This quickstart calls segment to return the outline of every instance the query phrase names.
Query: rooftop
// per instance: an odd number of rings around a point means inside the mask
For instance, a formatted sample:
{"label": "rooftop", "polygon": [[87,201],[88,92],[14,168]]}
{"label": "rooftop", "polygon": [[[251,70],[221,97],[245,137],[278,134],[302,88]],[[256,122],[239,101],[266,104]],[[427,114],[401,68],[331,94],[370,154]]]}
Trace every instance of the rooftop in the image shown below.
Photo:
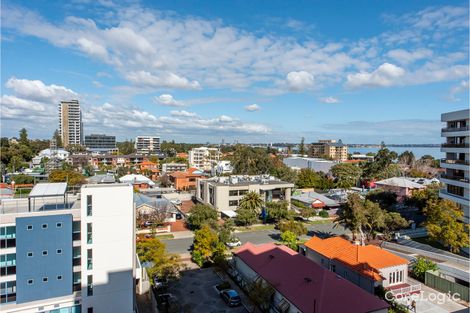
{"label": "rooftop", "polygon": [[285,246],[278,246],[273,243],[257,245],[246,243],[234,253],[238,257],[302,312],[314,312],[318,313],[329,312],[341,312],[358,313],[369,312],[387,308],[388,304],[321,266]]}
{"label": "rooftop", "polygon": [[256,184],[277,184],[284,185],[286,184],[294,186],[293,184],[288,182],[282,181],[274,176],[266,175],[233,175],[227,176],[214,177],[206,180],[219,185],[231,185],[246,186]]}
{"label": "rooftop", "polygon": [[424,186],[420,184],[414,182],[405,177],[393,177],[391,178],[375,182],[376,185],[382,185],[393,186],[403,188],[417,189],[421,189],[425,187]]}
{"label": "rooftop", "polygon": [[340,237],[331,237],[326,239],[322,239],[318,237],[313,237],[305,243],[306,247],[319,253],[330,259],[335,259],[352,268],[356,271],[377,281],[381,281],[382,277],[378,274],[380,269],[399,265],[408,264],[407,260],[397,256],[376,246],[372,245],[361,246],[352,243],[347,240]]}

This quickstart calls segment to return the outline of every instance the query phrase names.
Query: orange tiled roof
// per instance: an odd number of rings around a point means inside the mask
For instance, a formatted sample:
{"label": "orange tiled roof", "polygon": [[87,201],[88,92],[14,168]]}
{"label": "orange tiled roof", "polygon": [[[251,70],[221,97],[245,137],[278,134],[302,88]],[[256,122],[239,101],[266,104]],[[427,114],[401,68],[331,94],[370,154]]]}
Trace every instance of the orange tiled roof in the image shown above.
{"label": "orange tiled roof", "polygon": [[143,161],[143,162],[138,165],[158,165],[156,163],[149,161]]}
{"label": "orange tiled roof", "polygon": [[174,177],[175,178],[179,178],[196,177],[202,177],[202,175],[200,174],[196,174],[192,172],[195,172],[190,170],[192,169],[189,169],[189,170],[185,172],[177,171],[170,174],[170,176]]}
{"label": "orange tiled roof", "polygon": [[407,260],[397,256],[376,246],[372,245],[361,246],[353,244],[347,240],[340,237],[333,237],[325,239],[321,239],[317,237],[314,237],[305,243],[305,246],[321,254],[330,259],[335,259],[352,268],[356,271],[377,281],[383,280],[379,273],[379,269],[406,264],[408,264]]}

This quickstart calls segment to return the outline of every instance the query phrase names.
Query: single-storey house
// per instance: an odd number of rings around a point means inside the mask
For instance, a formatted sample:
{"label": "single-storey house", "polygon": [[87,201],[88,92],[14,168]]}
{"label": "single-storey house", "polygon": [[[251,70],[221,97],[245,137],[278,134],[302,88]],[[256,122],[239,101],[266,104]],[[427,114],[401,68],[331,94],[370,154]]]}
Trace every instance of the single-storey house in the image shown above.
{"label": "single-storey house", "polygon": [[421,184],[416,183],[412,181],[405,177],[393,177],[391,178],[375,182],[376,187],[387,191],[396,193],[399,201],[403,200],[407,197],[411,196],[414,191],[427,188]]}
{"label": "single-storey house", "polygon": [[155,184],[152,180],[147,177],[143,175],[137,174],[129,174],[119,178],[119,181],[123,183],[129,183],[133,185],[134,187],[139,188],[145,189],[148,188],[155,186]]}

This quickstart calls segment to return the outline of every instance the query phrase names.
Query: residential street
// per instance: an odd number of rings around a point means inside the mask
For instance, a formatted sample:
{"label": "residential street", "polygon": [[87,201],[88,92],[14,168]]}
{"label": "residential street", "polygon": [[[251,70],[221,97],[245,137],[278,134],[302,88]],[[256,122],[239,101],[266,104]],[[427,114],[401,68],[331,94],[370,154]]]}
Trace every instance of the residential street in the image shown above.
{"label": "residential street", "polygon": [[[255,244],[259,244],[278,241],[280,234],[279,230],[261,230],[259,231],[255,231],[241,232],[234,234],[239,238],[242,243],[251,242]],[[326,224],[316,224],[307,226],[308,234],[301,239],[306,239],[316,235],[322,237],[326,237],[334,235],[350,234],[350,232],[341,226],[334,228],[334,223],[330,223]],[[192,236],[187,238],[173,239],[165,239],[161,240],[166,244],[167,251],[173,253],[188,253],[193,242]]]}

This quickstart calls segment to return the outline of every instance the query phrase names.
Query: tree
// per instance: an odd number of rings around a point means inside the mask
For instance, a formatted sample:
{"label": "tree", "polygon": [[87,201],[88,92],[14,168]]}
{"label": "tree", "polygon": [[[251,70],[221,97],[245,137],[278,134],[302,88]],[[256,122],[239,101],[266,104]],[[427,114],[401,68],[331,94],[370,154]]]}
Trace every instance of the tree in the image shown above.
{"label": "tree", "polygon": [[60,135],[58,130],[56,129],[53,135],[53,139],[56,141],[56,145],[59,149],[59,147],[63,147],[62,139]]}
{"label": "tree", "polygon": [[232,219],[228,219],[224,221],[224,223],[220,226],[218,228],[218,233],[220,242],[225,243],[231,241],[232,237],[232,233],[235,229],[234,221]]}
{"label": "tree", "polygon": [[[290,168],[281,162],[279,163],[281,164],[275,164],[275,167],[271,170],[270,174],[278,178],[283,181],[294,183],[296,181],[297,173],[296,171]],[[277,157],[276,160],[280,160]]]}
{"label": "tree", "polygon": [[208,224],[204,224],[200,229],[196,231],[194,236],[193,251],[191,252],[193,261],[200,266],[202,266],[207,263],[212,263],[220,256],[224,255],[226,248],[224,243],[220,242],[217,232],[212,229]]}
{"label": "tree", "polygon": [[270,307],[275,291],[273,287],[267,283],[261,278],[259,278],[254,281],[248,284],[247,288],[249,297],[258,308],[263,312],[270,312]]}
{"label": "tree", "polygon": [[312,188],[317,186],[319,181],[319,175],[314,171],[308,168],[303,168],[305,169],[301,169],[297,176],[297,178],[296,185],[300,188]]}
{"label": "tree", "polygon": [[383,230],[384,239],[387,240],[391,240],[393,232],[397,231],[397,230],[406,228],[409,226],[409,222],[398,213],[394,212],[388,212],[385,214],[385,218],[384,220],[385,226]]}
{"label": "tree", "polygon": [[289,204],[285,201],[280,201],[276,202],[267,202],[266,205],[267,212],[268,216],[268,218],[276,222],[289,216],[288,205]]}
{"label": "tree", "polygon": [[380,149],[374,157],[374,160],[365,164],[364,171],[364,177],[371,179],[380,179],[389,178],[389,175],[400,169],[396,166],[391,166],[393,162],[397,157],[397,152],[391,151],[384,147]]}
{"label": "tree", "polygon": [[265,149],[258,148],[254,148],[247,146],[241,145],[237,145],[234,152],[230,159],[232,165],[234,169],[233,172],[235,174],[248,175],[252,175],[267,174],[271,172],[274,167],[270,156]]}
{"label": "tree", "polygon": [[387,191],[381,189],[377,189],[367,193],[366,198],[366,199],[379,204],[382,209],[389,210],[393,205],[397,204],[397,194],[393,192]]}
{"label": "tree", "polygon": [[218,218],[217,210],[210,206],[202,204],[196,204],[191,210],[190,214],[188,218],[188,222],[191,228],[194,230],[201,228],[203,224],[211,223],[215,223]]}
{"label": "tree", "polygon": [[286,232],[282,232],[280,236],[281,237],[281,241],[285,244],[290,248],[295,251],[297,251],[298,248],[297,243],[297,235],[290,231],[284,231]]}
{"label": "tree", "polygon": [[305,146],[304,142],[305,140],[303,136],[301,139],[301,140],[299,148],[299,153],[301,156],[305,155]]}
{"label": "tree", "polygon": [[410,206],[418,208],[419,210],[423,210],[429,200],[438,200],[439,198],[439,188],[440,188],[439,184],[431,184],[424,188],[419,190],[415,190],[410,197],[406,198],[404,202],[407,206]]}
{"label": "tree", "polygon": [[385,227],[385,211],[381,209],[378,204],[368,200],[364,200],[364,206],[366,221],[364,227],[366,232],[366,236],[368,240],[375,239],[377,233]]}
{"label": "tree", "polygon": [[68,170],[52,170],[48,177],[49,182],[67,182],[69,186],[82,185],[85,181],[85,177],[80,173],[74,171]]}
{"label": "tree", "polygon": [[125,155],[133,154],[136,151],[134,145],[134,143],[135,142],[126,140],[127,141],[121,142],[120,142],[116,144],[120,154]]}
{"label": "tree", "polygon": [[364,245],[364,238],[363,227],[366,223],[366,219],[365,210],[362,199],[359,194],[353,193],[348,196],[346,203],[342,204],[340,210],[337,212],[338,216],[335,221],[335,226],[341,224],[352,232],[353,240],[355,240],[357,232],[361,234],[361,240]]}
{"label": "tree", "polygon": [[15,172],[26,166],[26,165],[23,158],[20,156],[13,155],[15,156],[11,157],[8,167],[11,172]]}
{"label": "tree", "polygon": [[28,134],[26,129],[24,128],[22,128],[19,132],[20,139],[19,140],[19,144],[22,145],[29,146]]}
{"label": "tree", "polygon": [[84,152],[86,151],[86,147],[82,145],[78,144],[71,144],[67,146],[66,150],[72,154],[74,154],[80,152]]}
{"label": "tree", "polygon": [[235,223],[238,225],[249,226],[255,223],[258,219],[259,215],[255,212],[249,209],[242,208],[238,208],[236,212],[238,214],[235,218]]}
{"label": "tree", "polygon": [[253,191],[250,191],[240,200],[239,205],[239,209],[244,209],[249,210],[254,212],[258,215],[261,214],[261,211],[263,207],[264,202],[261,198],[260,194],[257,193]]}
{"label": "tree", "polygon": [[426,217],[425,225],[429,236],[432,239],[440,242],[452,252],[457,253],[460,249],[469,245],[469,239],[468,234],[469,230],[468,225],[462,222],[463,212],[454,202],[446,199],[441,199],[437,200],[429,200],[423,211]]}
{"label": "tree", "polygon": [[22,174],[18,175],[16,175],[12,177],[12,180],[16,182],[15,183],[16,185],[21,184],[34,184],[34,177],[28,175]]}
{"label": "tree", "polygon": [[409,151],[407,150],[398,156],[398,162],[401,164],[406,165],[412,167],[414,164],[416,159],[412,151]]}
{"label": "tree", "polygon": [[[165,244],[156,238],[146,238],[137,241],[136,247],[136,251],[142,263],[146,262],[150,262],[152,265],[147,271],[150,277],[154,277],[156,275],[163,278],[172,278],[177,277],[179,271],[181,267],[180,259],[178,255],[166,253],[166,249]],[[153,278],[151,281],[153,282]]]}
{"label": "tree", "polygon": [[284,232],[289,231],[293,233],[297,236],[299,236],[307,234],[307,229],[304,224],[298,221],[296,221],[292,219],[287,219],[289,220],[283,220],[278,223],[278,227],[282,234],[282,232]]}
{"label": "tree", "polygon": [[415,262],[412,269],[412,273],[414,277],[423,282],[424,282],[425,278],[425,273],[430,270],[430,271],[434,271],[438,270],[438,266],[433,262],[423,257],[418,257]]}
{"label": "tree", "polygon": [[356,185],[361,176],[362,172],[361,168],[353,164],[347,163],[342,163],[334,165],[331,169],[332,174],[336,178],[335,183],[336,187],[343,188],[350,188]]}

